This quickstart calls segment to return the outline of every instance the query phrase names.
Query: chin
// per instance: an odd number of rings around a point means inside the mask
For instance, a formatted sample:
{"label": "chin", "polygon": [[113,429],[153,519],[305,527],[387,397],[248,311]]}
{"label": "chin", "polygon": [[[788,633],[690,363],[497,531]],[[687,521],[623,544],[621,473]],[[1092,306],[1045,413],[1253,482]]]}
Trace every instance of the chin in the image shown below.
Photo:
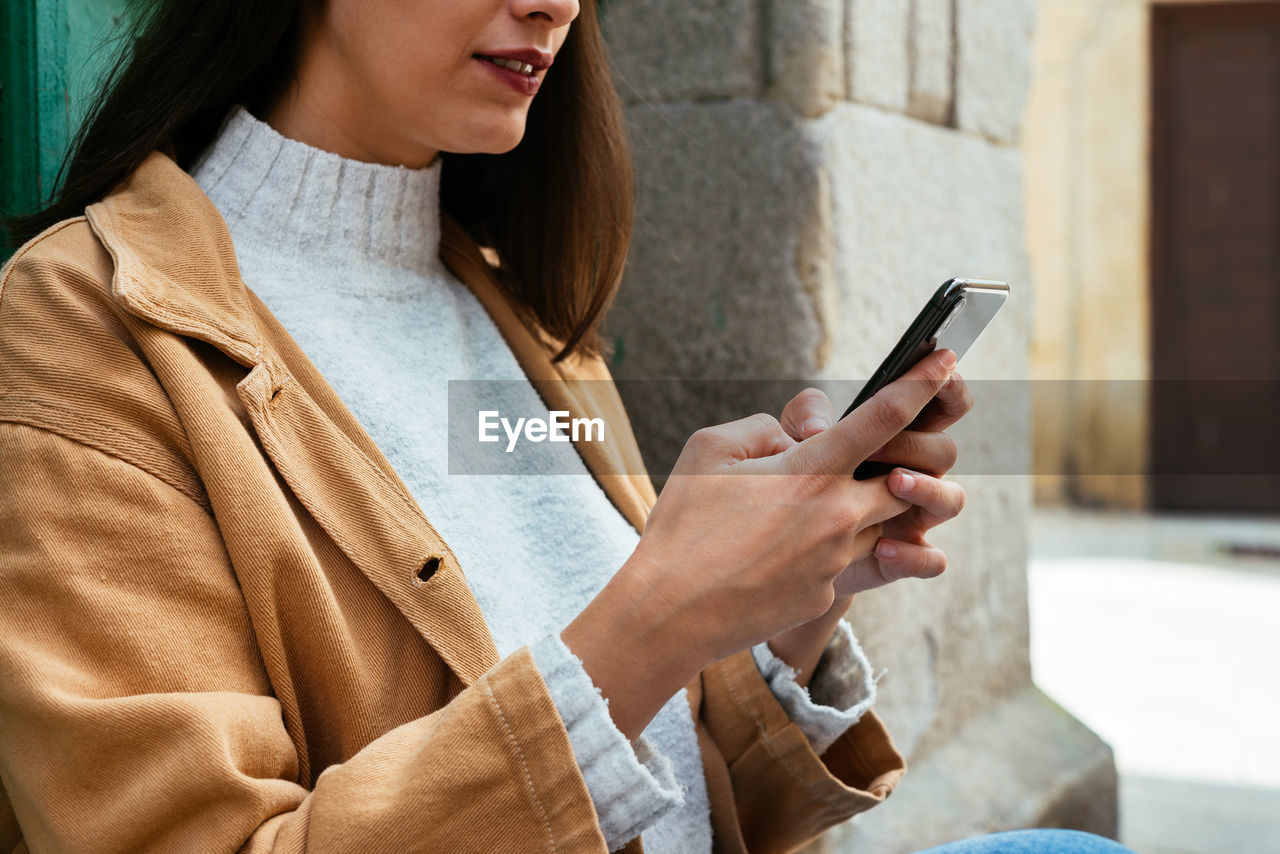
{"label": "chin", "polygon": [[448,149],[457,153],[504,154],[515,148],[524,137],[526,126],[524,111],[520,115],[504,121],[488,123],[482,128],[476,128],[458,147]]}
{"label": "chin", "polygon": [[522,122],[520,127],[506,134],[498,135],[491,139],[484,149],[484,153],[497,154],[506,153],[517,147],[523,138],[525,129]]}

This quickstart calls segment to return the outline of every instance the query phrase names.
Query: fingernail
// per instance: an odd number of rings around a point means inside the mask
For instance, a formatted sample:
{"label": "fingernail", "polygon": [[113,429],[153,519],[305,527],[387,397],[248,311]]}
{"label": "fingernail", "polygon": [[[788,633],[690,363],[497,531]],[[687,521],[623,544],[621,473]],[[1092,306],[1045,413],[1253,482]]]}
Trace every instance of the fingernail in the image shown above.
{"label": "fingernail", "polygon": [[909,492],[915,487],[915,477],[907,473],[903,472],[900,473],[899,490],[901,492]]}
{"label": "fingernail", "polygon": [[944,366],[949,370],[953,370],[956,366],[958,362],[958,358],[953,350],[949,349],[944,349],[942,352],[942,358]]}
{"label": "fingernail", "polygon": [[891,543],[885,541],[881,541],[876,548],[878,556],[890,560],[896,557],[898,550],[896,546]]}
{"label": "fingernail", "polygon": [[827,419],[821,416],[814,416],[805,420],[801,426],[802,431],[806,436],[826,429],[831,426]]}

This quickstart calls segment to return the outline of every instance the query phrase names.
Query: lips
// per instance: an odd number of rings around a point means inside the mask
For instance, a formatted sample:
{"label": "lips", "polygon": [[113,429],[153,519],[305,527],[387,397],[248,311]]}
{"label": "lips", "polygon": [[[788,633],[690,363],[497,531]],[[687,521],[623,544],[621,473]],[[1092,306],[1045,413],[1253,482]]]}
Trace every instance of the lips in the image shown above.
{"label": "lips", "polygon": [[[528,46],[485,50],[479,51],[474,55],[489,60],[511,60],[533,68],[522,71],[529,74],[533,71],[544,70],[552,65],[553,56],[551,52],[537,47]],[[523,69],[516,68],[517,73]]]}
{"label": "lips", "polygon": [[473,55],[474,59],[498,80],[505,83],[518,93],[529,96],[535,95],[542,83],[538,71],[549,66],[551,62],[551,55],[537,50],[518,49],[499,53]]}
{"label": "lips", "polygon": [[496,57],[477,54],[477,58],[491,62],[500,67],[506,68],[512,71],[528,75],[533,73],[535,69],[532,64],[502,57]]}

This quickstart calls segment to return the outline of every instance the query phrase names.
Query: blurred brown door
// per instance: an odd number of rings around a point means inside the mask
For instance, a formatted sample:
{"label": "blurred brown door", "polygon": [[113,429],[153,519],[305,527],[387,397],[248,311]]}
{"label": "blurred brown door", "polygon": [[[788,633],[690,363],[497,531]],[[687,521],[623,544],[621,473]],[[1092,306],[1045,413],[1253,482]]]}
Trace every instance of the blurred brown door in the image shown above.
{"label": "blurred brown door", "polygon": [[1280,2],[1158,6],[1153,8],[1152,241],[1152,349],[1151,442],[1152,502],[1159,509],[1261,512],[1280,512],[1280,195]]}

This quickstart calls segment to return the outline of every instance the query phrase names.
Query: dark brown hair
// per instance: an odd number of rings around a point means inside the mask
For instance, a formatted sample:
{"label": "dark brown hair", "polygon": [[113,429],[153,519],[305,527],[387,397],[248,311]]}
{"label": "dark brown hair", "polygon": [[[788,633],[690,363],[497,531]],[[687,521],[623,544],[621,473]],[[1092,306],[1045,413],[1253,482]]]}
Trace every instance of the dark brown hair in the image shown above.
{"label": "dark brown hair", "polygon": [[[619,100],[613,87],[595,0],[582,0],[579,14],[531,106],[524,138],[512,151],[499,155],[443,153],[441,204],[482,245],[494,248],[500,260],[499,279],[521,309],[564,345],[555,359],[577,352],[600,354],[604,348],[597,330],[620,282],[631,233],[634,202],[630,158]],[[136,38],[112,66],[63,160],[54,196],[36,212],[4,217],[5,243],[12,249],[56,222],[81,214],[135,170],[151,151],[171,141],[180,166],[187,169],[213,138],[226,112],[237,102],[260,116],[283,94],[297,65],[306,0],[155,0],[140,10]]]}

